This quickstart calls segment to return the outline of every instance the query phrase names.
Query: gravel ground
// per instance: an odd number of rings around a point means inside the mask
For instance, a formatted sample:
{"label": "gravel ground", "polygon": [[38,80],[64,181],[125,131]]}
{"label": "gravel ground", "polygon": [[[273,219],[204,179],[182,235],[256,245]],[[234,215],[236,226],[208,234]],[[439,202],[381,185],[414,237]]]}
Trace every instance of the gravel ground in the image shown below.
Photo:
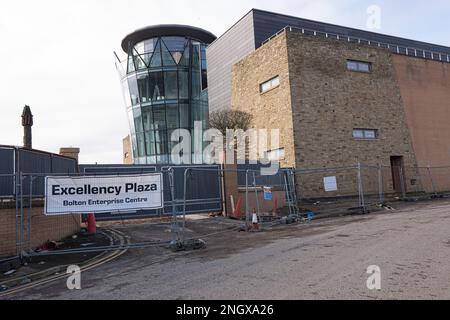
{"label": "gravel ground", "polygon": [[[82,291],[68,291],[63,281],[13,297],[19,299],[226,299],[237,300],[260,299],[450,299],[450,201],[438,201],[408,205],[400,210],[365,216],[356,216],[316,221],[309,225],[290,226],[258,234],[231,232],[220,234],[208,239],[208,248],[194,253],[172,253],[163,248],[156,248],[129,252],[119,259],[82,275]],[[381,267],[381,291],[367,290],[366,282],[369,276],[366,272],[371,264]],[[192,232],[201,234],[212,228],[219,229],[212,219],[207,222],[196,221],[188,224]],[[133,231],[132,227],[124,226],[124,230]]]}

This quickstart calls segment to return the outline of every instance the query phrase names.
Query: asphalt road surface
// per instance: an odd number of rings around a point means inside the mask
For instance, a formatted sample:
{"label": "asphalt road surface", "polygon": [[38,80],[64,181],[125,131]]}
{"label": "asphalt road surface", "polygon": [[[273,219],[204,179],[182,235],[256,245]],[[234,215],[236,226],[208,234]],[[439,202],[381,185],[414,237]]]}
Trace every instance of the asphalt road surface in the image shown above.
{"label": "asphalt road surface", "polygon": [[[365,216],[357,216],[317,221],[309,225],[284,227],[280,230],[251,235],[235,232],[229,232],[209,240],[207,249],[192,253],[174,254],[162,249],[144,250],[129,252],[118,260],[82,274],[82,291],[69,291],[63,281],[41,288],[26,292],[11,298],[26,299],[230,299],[234,300],[253,299],[450,299],[450,201],[417,204],[397,211]],[[372,265],[379,266],[381,273],[381,290],[368,290],[367,285],[367,268]]]}

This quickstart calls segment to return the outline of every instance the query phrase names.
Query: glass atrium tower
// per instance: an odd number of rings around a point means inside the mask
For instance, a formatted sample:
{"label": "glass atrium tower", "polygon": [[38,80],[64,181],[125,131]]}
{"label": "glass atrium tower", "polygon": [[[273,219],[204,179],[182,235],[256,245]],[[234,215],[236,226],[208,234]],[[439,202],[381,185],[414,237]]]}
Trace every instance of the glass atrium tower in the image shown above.
{"label": "glass atrium tower", "polygon": [[160,25],[145,28],[134,32],[126,37],[122,43],[122,48],[128,56],[127,60],[117,65],[121,78],[130,127],[134,160],[135,164],[170,164],[171,149],[179,142],[171,142],[172,132],[177,129],[188,129],[192,134],[195,121],[201,121],[206,128],[209,111],[208,106],[206,47],[217,38],[209,32],[195,27],[176,25]]}

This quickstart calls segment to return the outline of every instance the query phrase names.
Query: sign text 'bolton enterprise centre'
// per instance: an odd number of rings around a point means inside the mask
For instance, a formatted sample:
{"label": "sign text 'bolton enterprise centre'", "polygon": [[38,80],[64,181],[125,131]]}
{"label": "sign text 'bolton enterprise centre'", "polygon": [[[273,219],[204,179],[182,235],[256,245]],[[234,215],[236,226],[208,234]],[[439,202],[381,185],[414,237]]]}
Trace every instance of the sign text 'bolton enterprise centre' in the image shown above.
{"label": "sign text 'bolton enterprise centre'", "polygon": [[46,198],[45,209],[46,215],[56,215],[76,213],[108,213],[158,209],[163,208],[163,187],[161,174],[145,174],[147,175],[124,176],[69,177],[46,177]]}

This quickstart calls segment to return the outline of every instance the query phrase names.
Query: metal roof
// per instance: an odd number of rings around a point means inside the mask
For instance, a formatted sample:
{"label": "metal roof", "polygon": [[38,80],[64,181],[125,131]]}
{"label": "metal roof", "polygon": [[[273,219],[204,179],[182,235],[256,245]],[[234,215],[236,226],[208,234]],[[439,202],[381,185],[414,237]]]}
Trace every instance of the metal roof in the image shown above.
{"label": "metal roof", "polygon": [[203,29],[191,26],[186,25],[168,24],[163,25],[158,25],[150,26],[137,30],[130,34],[125,37],[122,42],[122,49],[128,54],[129,48],[147,39],[163,36],[179,36],[192,38],[201,42],[208,44],[212,43],[216,39],[215,35]]}

